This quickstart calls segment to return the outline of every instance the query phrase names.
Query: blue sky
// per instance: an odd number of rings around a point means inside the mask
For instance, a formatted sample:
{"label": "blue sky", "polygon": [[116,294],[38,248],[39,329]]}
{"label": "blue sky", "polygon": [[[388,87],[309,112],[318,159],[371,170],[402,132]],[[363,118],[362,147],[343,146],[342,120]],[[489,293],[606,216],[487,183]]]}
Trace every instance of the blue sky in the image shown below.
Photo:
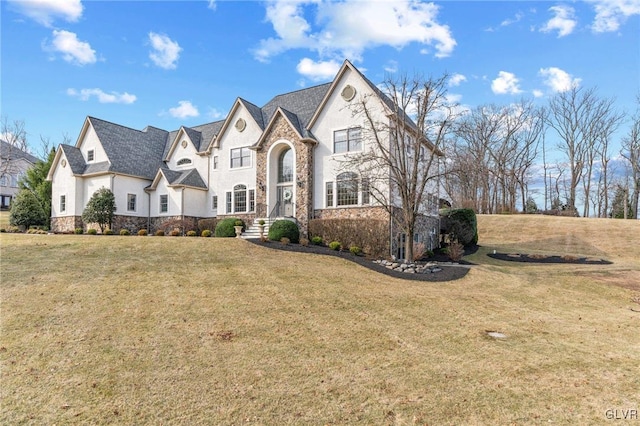
{"label": "blue sky", "polygon": [[150,125],[168,130],[222,119],[238,96],[263,106],[272,96],[329,81],[347,57],[376,84],[390,73],[421,73],[438,77],[447,71],[451,76],[449,91],[453,99],[468,107],[490,103],[505,105],[523,98],[545,104],[550,96],[576,83],[586,87],[597,87],[599,95],[616,98],[618,109],[633,112],[635,95],[640,92],[640,3],[636,0],[599,0],[575,2],[449,1],[432,3],[413,1],[211,1],[159,1],[1,0],[1,114],[11,120],[24,120],[33,152],[37,152],[41,135],[58,144],[66,134],[74,144],[87,114],[137,129]]}

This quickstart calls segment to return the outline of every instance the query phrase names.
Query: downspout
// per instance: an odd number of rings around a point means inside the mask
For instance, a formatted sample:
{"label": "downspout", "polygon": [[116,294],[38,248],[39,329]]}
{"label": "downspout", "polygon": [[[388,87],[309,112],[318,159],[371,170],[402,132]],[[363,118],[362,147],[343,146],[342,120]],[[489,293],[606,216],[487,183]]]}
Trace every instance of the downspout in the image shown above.
{"label": "downspout", "polygon": [[181,214],[182,232],[184,236],[185,230],[184,223],[185,219],[184,210],[184,195],[185,187],[183,186],[181,190]]}
{"label": "downspout", "polygon": [[[114,172],[111,176],[110,185],[110,189],[111,191],[114,195],[114,200],[115,198],[114,183],[116,175]],[[112,219],[109,224],[109,229],[113,229],[112,224],[113,226]],[[116,212],[117,210],[117,203],[116,205]]]}
{"label": "downspout", "polygon": [[151,200],[151,195],[149,191],[144,191],[147,193],[148,197],[148,207],[147,212],[148,210],[147,219],[147,232],[149,233],[151,232],[150,223],[150,214],[151,204],[150,206]]}

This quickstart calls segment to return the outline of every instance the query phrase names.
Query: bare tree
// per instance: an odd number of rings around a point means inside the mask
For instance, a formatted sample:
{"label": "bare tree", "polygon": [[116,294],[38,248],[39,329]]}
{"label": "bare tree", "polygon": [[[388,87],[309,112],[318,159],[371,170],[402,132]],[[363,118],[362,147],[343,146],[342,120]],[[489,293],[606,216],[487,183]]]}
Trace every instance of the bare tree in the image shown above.
{"label": "bare tree", "polygon": [[630,173],[631,187],[631,191],[630,195],[631,201],[631,209],[632,217],[637,219],[639,206],[640,192],[640,93],[636,98],[638,108],[632,119],[631,126],[627,135],[623,138],[621,155],[627,160]]}
{"label": "bare tree", "polygon": [[599,98],[595,89],[585,89],[575,85],[568,90],[557,94],[550,100],[549,113],[547,122],[556,132],[560,138],[558,148],[564,153],[569,167],[568,208],[576,210],[577,200],[577,188],[582,182],[585,205],[583,215],[589,216],[589,197],[594,165],[600,151],[600,158],[608,156],[601,145],[610,138],[622,119],[622,115],[613,109],[614,100],[610,98]]}
{"label": "bare tree", "polygon": [[387,77],[379,89],[382,93],[382,105],[377,101],[378,97],[363,97],[350,108],[353,115],[362,117],[365,124],[363,130],[367,143],[362,151],[345,156],[341,163],[341,169],[357,171],[369,187],[369,192],[372,198],[387,209],[400,231],[408,237],[404,239],[405,259],[413,259],[413,238],[419,218],[426,213],[437,214],[439,180],[442,174],[441,165],[443,147],[455,116],[455,106],[448,100],[446,91],[448,75],[437,78],[427,78],[417,75],[412,78],[405,76],[397,78]]}
{"label": "bare tree", "polygon": [[0,138],[4,143],[2,147],[2,161],[0,163],[0,176],[4,176],[15,172],[12,170],[13,164],[11,161],[4,161],[14,157],[13,151],[21,151],[28,152],[28,147],[24,120],[16,120],[10,121],[4,114],[1,119]]}

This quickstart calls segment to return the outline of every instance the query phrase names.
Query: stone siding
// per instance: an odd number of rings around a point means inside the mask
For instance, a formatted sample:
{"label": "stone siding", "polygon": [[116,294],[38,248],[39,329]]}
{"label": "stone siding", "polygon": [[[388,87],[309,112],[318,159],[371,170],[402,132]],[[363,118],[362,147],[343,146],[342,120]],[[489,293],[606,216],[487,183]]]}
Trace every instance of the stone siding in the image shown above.
{"label": "stone siding", "polygon": [[136,216],[114,215],[112,223],[112,229],[115,233],[119,233],[121,229],[126,229],[132,234],[136,234],[141,229],[147,229],[148,223],[148,218]]}
{"label": "stone siding", "polygon": [[161,230],[168,233],[174,229],[178,229],[182,232],[185,233],[191,230],[198,230],[198,220],[204,219],[200,217],[184,216],[164,216],[160,217],[154,217],[150,218],[150,225],[148,230],[150,234],[154,234],[156,231]]}
{"label": "stone siding", "polygon": [[83,224],[81,216],[65,216],[63,217],[51,217],[51,231],[55,233],[73,233],[76,228],[83,228]]}

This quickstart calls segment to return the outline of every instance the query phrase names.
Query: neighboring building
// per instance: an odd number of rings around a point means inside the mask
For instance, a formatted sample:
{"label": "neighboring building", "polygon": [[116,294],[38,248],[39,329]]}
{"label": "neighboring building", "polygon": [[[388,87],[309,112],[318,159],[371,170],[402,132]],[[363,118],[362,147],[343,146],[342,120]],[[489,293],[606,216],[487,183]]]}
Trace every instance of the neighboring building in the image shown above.
{"label": "neighboring building", "polygon": [[5,210],[9,209],[12,200],[19,190],[18,185],[18,181],[32,165],[36,163],[38,159],[32,155],[0,139],[0,209]]}
{"label": "neighboring building", "polygon": [[[198,219],[229,216],[238,217],[250,223],[257,218],[289,217],[297,219],[303,235],[307,233],[309,220],[315,218],[373,218],[387,220],[392,235],[391,221],[384,207],[376,204],[368,192],[368,185],[355,173],[341,170],[336,160],[352,151],[360,151],[367,143],[362,131],[365,119],[354,117],[348,105],[364,96],[376,100],[380,119],[389,120],[388,99],[349,62],[345,61],[334,80],[329,83],[276,96],[261,108],[238,97],[225,120],[193,127],[183,127],[171,132],[152,127],[138,131],[92,117],[86,118],[76,145],[60,145],[47,179],[53,181],[51,229],[56,232],[68,232],[83,225],[81,215],[90,197],[100,187],[110,188],[115,195],[117,208],[114,229],[127,228],[133,232],[145,227],[152,233],[169,220],[181,220],[195,224]],[[422,235],[415,236],[433,246],[439,229],[437,202],[425,214]],[[402,236],[389,235],[393,248]],[[437,201],[437,189],[432,197]]]}

